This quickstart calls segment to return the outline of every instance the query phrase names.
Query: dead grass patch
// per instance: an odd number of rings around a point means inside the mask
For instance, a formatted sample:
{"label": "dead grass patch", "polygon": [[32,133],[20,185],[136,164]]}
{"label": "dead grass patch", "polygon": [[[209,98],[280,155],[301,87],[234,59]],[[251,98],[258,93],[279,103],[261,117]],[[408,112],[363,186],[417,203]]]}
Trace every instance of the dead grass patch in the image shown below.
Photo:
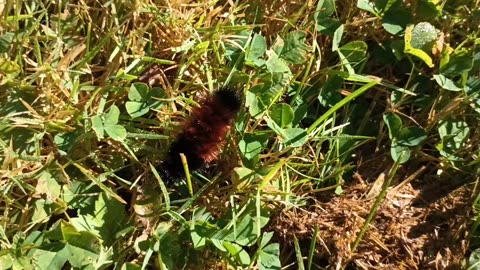
{"label": "dead grass patch", "polygon": [[328,262],[328,265],[321,265],[330,269],[339,269],[348,265],[358,269],[460,269],[468,246],[467,235],[471,211],[469,201],[471,190],[465,186],[458,187],[446,195],[435,188],[442,183],[425,183],[414,186],[410,182],[398,188],[392,188],[382,204],[357,250],[352,252],[351,247],[363,225],[375,198],[369,199],[365,196],[375,183],[371,184],[362,181],[358,174],[356,182],[346,188],[343,195],[333,197],[327,202],[316,201],[307,211],[299,210],[284,211],[273,219],[271,228],[278,233],[285,243],[291,245],[294,234],[297,238],[310,241],[314,231],[315,225],[319,227],[316,248],[316,263]]}

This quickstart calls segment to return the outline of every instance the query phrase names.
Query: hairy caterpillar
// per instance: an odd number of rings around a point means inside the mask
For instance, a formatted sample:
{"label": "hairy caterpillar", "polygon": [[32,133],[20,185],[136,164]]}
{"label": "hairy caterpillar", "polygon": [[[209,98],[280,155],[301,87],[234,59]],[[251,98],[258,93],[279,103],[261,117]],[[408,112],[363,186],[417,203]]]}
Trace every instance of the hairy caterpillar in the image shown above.
{"label": "hairy caterpillar", "polygon": [[215,91],[211,94],[203,98],[200,102],[200,106],[193,109],[191,115],[185,122],[182,130],[170,146],[165,158],[161,163],[159,172],[163,180],[169,184],[180,181],[185,178],[185,174],[180,155],[182,152],[187,160],[190,171],[196,171],[205,167],[205,165],[218,158],[225,140],[225,135],[230,129],[237,114],[241,107],[242,101],[241,94],[234,88],[226,86]]}

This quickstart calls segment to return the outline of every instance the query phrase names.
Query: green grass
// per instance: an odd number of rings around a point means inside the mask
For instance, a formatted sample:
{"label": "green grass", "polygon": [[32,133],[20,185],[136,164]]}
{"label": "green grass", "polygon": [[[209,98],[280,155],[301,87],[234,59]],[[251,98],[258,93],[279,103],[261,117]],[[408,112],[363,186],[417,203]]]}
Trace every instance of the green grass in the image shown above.
{"label": "green grass", "polygon": [[[110,1],[6,1],[0,4],[0,269],[331,269],[337,267],[362,270],[366,265],[396,269],[400,267],[425,269],[430,266],[477,269],[480,246],[478,178],[480,171],[479,158],[480,66],[478,1],[395,1],[307,1],[303,2],[271,1]],[[218,161],[201,173],[193,173],[185,183],[167,187],[155,170],[182,123],[202,96],[224,84],[234,85],[243,91],[245,100]]]}

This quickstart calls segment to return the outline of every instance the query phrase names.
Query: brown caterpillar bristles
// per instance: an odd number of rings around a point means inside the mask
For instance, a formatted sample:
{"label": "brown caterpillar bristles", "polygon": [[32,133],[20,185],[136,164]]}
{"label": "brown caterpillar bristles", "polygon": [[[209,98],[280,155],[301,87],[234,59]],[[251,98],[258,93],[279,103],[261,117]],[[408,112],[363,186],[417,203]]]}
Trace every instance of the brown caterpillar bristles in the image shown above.
{"label": "brown caterpillar bristles", "polygon": [[226,86],[219,89],[204,98],[200,103],[200,107],[194,108],[188,120],[184,123],[183,130],[177,135],[160,167],[160,172],[163,180],[169,183],[176,182],[184,179],[185,175],[180,156],[181,152],[186,156],[189,168],[191,172],[201,169],[207,164],[217,159],[222,149],[225,139],[226,134],[230,130],[237,113],[240,109],[242,104],[241,94],[234,88]]}

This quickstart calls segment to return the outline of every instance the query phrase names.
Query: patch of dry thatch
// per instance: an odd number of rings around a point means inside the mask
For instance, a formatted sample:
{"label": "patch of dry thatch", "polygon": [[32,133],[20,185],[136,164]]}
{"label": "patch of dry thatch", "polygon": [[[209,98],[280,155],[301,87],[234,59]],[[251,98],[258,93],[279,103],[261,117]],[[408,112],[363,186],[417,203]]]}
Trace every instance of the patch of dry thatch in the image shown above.
{"label": "patch of dry thatch", "polygon": [[368,184],[357,174],[357,181],[345,189],[345,193],[326,202],[317,202],[310,207],[309,211],[284,211],[273,220],[271,228],[279,234],[285,243],[290,243],[294,235],[300,239],[310,241],[316,226],[318,226],[315,262],[328,264],[328,269],[340,269],[345,266],[352,266],[356,269],[460,269],[467,249],[467,233],[470,210],[469,200],[471,191],[465,186],[454,189],[445,196],[437,186],[442,183],[427,183],[414,187],[411,182],[401,184],[389,191],[362,241],[356,250],[352,251],[351,247],[362,227],[376,197],[368,198],[368,192],[375,184]]}

